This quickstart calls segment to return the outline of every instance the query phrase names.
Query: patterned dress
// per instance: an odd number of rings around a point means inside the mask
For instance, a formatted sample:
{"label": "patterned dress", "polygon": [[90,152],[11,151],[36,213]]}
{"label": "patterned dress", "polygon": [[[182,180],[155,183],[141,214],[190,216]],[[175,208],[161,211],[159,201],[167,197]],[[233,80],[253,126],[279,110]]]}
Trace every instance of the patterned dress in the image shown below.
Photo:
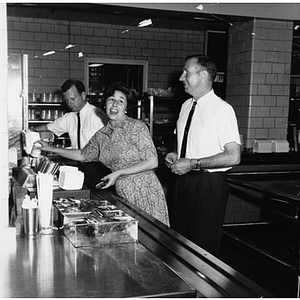
{"label": "patterned dress", "polygon": [[[125,115],[122,121],[113,128],[109,123],[98,131],[94,135],[86,146],[82,150],[82,154],[87,161],[92,161],[97,157],[107,167],[113,172],[121,169],[130,167],[153,156],[157,156],[156,150],[148,129],[145,123],[140,120],[131,118]],[[115,184],[115,188],[117,193],[149,214],[163,223],[169,226],[169,218],[165,196],[161,184],[152,169],[135,174],[127,175],[123,175],[118,178]]]}

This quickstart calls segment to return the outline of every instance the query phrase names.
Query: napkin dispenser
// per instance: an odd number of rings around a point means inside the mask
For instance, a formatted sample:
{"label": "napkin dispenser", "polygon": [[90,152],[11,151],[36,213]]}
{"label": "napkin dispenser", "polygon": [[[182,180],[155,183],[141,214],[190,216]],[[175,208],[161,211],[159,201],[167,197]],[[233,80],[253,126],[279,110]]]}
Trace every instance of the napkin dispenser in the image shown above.
{"label": "napkin dispenser", "polygon": [[61,166],[59,170],[59,187],[65,190],[77,190],[82,188],[84,180],[84,173],[80,171],[79,171],[77,167],[65,166]]}

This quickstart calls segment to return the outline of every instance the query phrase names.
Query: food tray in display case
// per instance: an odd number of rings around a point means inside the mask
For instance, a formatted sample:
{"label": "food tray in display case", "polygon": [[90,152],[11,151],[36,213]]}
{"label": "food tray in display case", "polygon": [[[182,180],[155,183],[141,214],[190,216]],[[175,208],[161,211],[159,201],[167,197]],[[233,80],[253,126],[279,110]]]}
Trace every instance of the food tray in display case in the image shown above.
{"label": "food tray in display case", "polygon": [[105,200],[75,199],[71,197],[69,199],[61,198],[54,201],[54,207],[56,210],[56,226],[61,229],[63,233],[73,245],[75,247],[100,247],[109,244],[113,244],[134,243],[138,241],[138,222],[133,218],[109,202]]}

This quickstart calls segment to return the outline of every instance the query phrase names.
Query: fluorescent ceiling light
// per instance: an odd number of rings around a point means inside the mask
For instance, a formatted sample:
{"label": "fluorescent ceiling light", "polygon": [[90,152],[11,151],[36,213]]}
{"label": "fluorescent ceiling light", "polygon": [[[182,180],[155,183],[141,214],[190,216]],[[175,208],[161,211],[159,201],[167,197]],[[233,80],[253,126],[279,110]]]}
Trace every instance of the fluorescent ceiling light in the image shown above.
{"label": "fluorescent ceiling light", "polygon": [[92,63],[94,64],[90,64],[89,67],[98,67],[104,65],[100,63]]}

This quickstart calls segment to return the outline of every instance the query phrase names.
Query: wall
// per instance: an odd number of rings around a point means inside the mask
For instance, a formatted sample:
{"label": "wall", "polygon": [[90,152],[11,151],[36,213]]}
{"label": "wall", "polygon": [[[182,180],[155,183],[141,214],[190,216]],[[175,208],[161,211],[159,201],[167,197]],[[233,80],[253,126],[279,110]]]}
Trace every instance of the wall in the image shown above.
{"label": "wall", "polygon": [[[170,86],[181,85],[178,79],[181,72],[185,57],[192,52],[203,53],[205,33],[200,31],[161,29],[152,27],[138,28],[133,26],[127,27],[116,25],[58,20],[15,17],[8,17],[8,53],[20,53],[29,55],[29,92],[53,92],[58,89],[64,80],[70,77],[84,80],[84,74],[83,57],[77,57],[80,51],[87,57],[145,60],[149,60],[149,68],[148,87],[168,88]],[[43,54],[55,49],[55,54],[43,57]],[[72,44],[76,46],[66,51],[67,44]]]}
{"label": "wall", "polygon": [[242,23],[237,23],[229,27],[229,35],[227,89],[227,101],[234,106],[239,121],[240,133],[245,136],[245,143],[246,148],[252,148],[254,139],[263,140],[269,139],[280,140],[286,140],[287,133],[290,87],[291,56],[293,33],[293,22],[254,19],[248,22]]}
{"label": "wall", "polygon": [[0,148],[0,181],[1,185],[0,202],[0,229],[8,225],[8,202],[9,186],[8,177],[9,173],[8,164],[8,134],[7,103],[8,99],[7,92],[7,28],[6,7],[6,3],[0,3],[0,34],[1,44],[0,48],[1,52],[0,59],[0,75],[1,73],[0,88],[1,91],[0,98],[1,111],[0,116],[0,141],[1,139]]}

